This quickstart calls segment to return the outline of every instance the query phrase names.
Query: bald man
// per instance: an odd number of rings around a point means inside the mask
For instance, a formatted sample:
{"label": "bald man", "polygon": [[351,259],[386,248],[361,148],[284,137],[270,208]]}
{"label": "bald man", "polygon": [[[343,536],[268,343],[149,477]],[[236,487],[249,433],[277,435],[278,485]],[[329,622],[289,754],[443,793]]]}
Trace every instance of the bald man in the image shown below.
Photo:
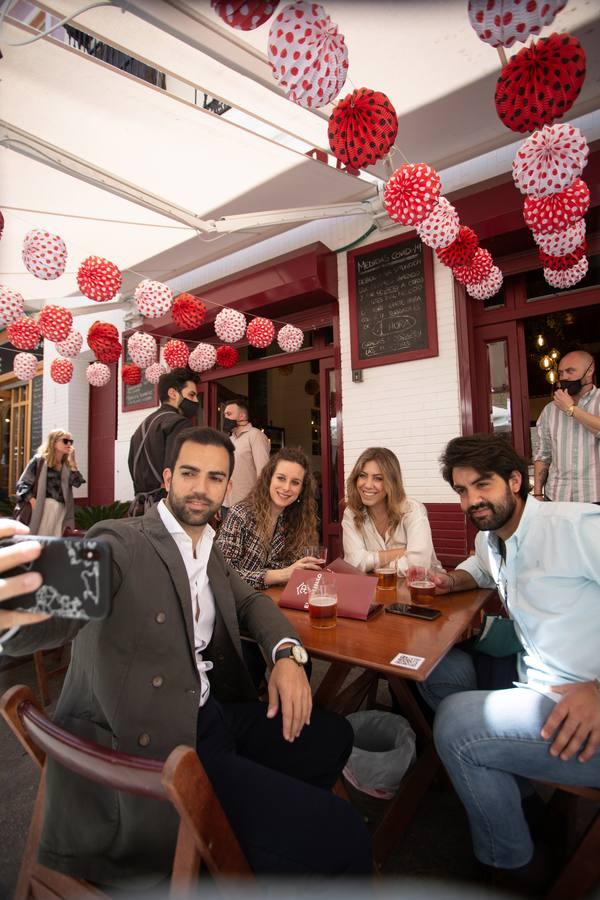
{"label": "bald man", "polygon": [[543,410],[537,422],[538,446],[534,462],[534,496],[538,499],[600,503],[600,390],[594,385],[595,363],[592,355],[584,351],[575,351],[567,354],[559,361],[558,371],[560,388],[556,390],[553,400]]}

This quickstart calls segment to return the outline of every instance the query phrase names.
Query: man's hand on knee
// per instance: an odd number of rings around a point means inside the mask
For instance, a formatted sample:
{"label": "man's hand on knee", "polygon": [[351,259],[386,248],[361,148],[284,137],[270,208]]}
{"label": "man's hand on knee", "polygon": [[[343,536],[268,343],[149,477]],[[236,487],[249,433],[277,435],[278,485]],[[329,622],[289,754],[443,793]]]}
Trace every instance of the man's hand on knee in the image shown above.
{"label": "man's hand on knee", "polygon": [[310,719],[312,708],[312,696],[310,686],[304,669],[291,659],[281,659],[275,665],[269,678],[268,687],[269,702],[267,716],[272,719],[281,708],[284,738],[290,742],[299,736],[304,726],[310,724]]}
{"label": "man's hand on knee", "polygon": [[569,760],[582,749],[578,758],[580,762],[585,762],[592,758],[600,746],[600,693],[597,682],[583,683],[553,686],[552,690],[563,695],[563,699],[558,702],[542,728],[541,735],[544,739],[553,739],[550,749],[551,756],[559,756],[563,760]]}

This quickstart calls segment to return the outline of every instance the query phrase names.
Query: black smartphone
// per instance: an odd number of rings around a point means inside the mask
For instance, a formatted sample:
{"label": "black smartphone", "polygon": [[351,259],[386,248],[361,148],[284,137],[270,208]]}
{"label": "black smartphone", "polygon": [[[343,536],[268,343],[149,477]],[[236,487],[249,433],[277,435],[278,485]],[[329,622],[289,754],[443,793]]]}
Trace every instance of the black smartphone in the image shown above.
{"label": "black smartphone", "polygon": [[403,603],[394,603],[385,607],[385,612],[400,615],[409,616],[430,621],[438,618],[441,614],[440,610],[432,608]]}
{"label": "black smartphone", "polygon": [[42,552],[37,559],[2,573],[2,579],[36,570],[42,575],[43,583],[39,590],[3,601],[2,607],[21,611],[47,613],[60,617],[89,620],[105,618],[110,614],[112,595],[112,555],[110,545],[100,540],[90,540],[83,538],[58,538],[30,535],[0,540],[0,547],[7,547],[24,541],[37,540],[42,546]]}

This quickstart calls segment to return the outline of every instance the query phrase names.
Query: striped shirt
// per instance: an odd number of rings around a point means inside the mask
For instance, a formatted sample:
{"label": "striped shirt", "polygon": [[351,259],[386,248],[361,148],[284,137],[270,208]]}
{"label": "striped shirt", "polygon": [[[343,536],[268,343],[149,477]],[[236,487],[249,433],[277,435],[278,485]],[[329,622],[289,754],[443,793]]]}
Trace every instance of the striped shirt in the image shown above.
{"label": "striped shirt", "polygon": [[[567,416],[555,403],[551,402],[544,407],[537,422],[538,446],[535,460],[550,461],[549,473],[545,487],[547,497],[554,501],[600,502],[600,432],[592,432],[573,417]],[[600,416],[600,389],[594,387],[578,401],[578,407],[593,415]]]}

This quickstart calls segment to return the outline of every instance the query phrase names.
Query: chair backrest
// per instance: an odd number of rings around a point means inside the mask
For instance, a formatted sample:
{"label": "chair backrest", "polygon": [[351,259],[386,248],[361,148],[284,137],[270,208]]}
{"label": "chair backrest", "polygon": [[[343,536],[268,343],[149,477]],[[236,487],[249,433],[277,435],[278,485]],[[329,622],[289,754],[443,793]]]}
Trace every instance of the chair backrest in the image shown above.
{"label": "chair backrest", "polygon": [[[180,897],[193,890],[200,867],[203,861],[213,876],[252,876],[251,870],[195,750],[190,747],[180,746],[174,749],[165,762],[138,757],[106,749],[95,743],[78,738],[54,724],[37,705],[30,689],[25,686],[14,686],[0,698],[0,712],[20,742],[36,764],[43,770],[26,852],[15,898],[31,896],[30,886],[41,876],[44,887],[58,892],[57,897],[64,896],[66,882],[78,891],[77,896],[85,896],[85,882],[52,872],[35,862],[41,829],[46,758],[50,757],[66,768],[84,777],[113,789],[172,803],[181,817],[171,879],[172,893]],[[87,896],[104,896],[95,889],[87,886],[91,891]],[[53,882],[54,875],[60,883]]]}

